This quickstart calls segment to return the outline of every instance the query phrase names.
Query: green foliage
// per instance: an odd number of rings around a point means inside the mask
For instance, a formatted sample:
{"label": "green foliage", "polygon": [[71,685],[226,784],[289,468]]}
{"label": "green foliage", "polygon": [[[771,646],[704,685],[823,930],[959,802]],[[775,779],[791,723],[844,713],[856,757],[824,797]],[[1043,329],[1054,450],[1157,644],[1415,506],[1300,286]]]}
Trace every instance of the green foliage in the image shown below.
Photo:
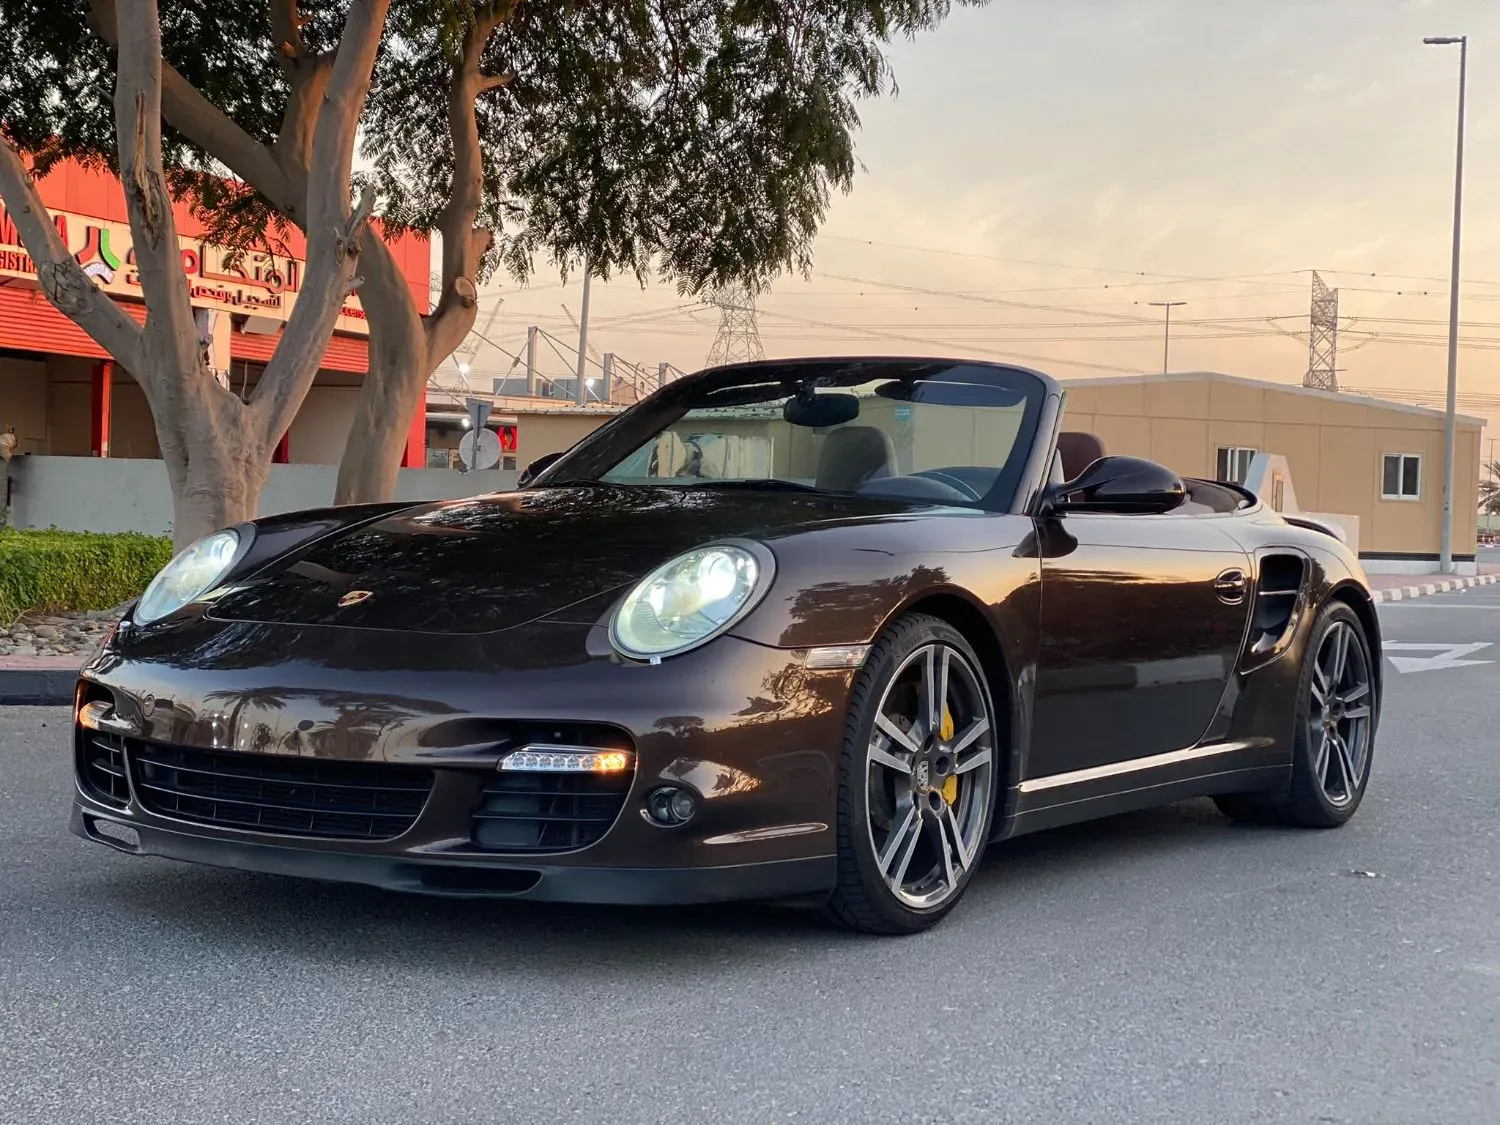
{"label": "green foliage", "polygon": [[[520,0],[489,43],[482,65],[489,74],[514,73],[510,84],[477,97],[486,178],[483,221],[497,236],[485,269],[501,268],[524,280],[541,254],[567,273],[588,259],[597,275],[660,276],[686,294],[737,281],[758,290],[783,270],[804,271],[833,190],[849,190],[856,170],[857,102],[896,90],[884,49],[893,38],[935,28],[953,7],[983,0]],[[360,137],[382,214],[395,226],[431,230],[448,199],[455,167],[446,104],[457,44],[477,8],[472,0],[405,0],[392,6]],[[12,46],[0,63],[0,128],[32,151],[112,163],[112,64],[107,47],[87,29],[88,0],[5,0],[0,5],[0,41]],[[165,60],[258,141],[275,139],[289,86],[272,44],[266,0],[161,0]],[[206,207],[217,236],[239,246],[275,237],[277,222],[254,191],[235,194],[226,208],[201,173],[213,163],[169,132],[166,153],[175,191]],[[300,0],[304,39],[315,52],[337,43],[346,5],[336,0]]]}
{"label": "green foliage", "polygon": [[9,622],[25,611],[70,611],[108,609],[140,594],[158,570],[172,558],[171,540],[136,533],[108,534],[46,530],[0,529],[0,622]]}
{"label": "green foliage", "polygon": [[1500,462],[1491,461],[1486,468],[1486,476],[1479,481],[1479,510],[1481,514],[1492,515],[1500,515]]}

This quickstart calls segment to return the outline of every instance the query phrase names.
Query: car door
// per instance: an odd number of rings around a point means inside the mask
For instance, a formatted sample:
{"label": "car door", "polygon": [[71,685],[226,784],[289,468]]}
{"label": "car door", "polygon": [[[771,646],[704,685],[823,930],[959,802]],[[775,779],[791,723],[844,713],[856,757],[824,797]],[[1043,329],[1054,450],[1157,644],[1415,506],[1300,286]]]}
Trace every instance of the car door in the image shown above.
{"label": "car door", "polygon": [[1028,778],[1061,774],[1194,746],[1210,725],[1237,659],[1248,613],[1250,560],[1213,517],[1182,515],[1075,513],[1038,519],[1042,583],[1040,637]]}

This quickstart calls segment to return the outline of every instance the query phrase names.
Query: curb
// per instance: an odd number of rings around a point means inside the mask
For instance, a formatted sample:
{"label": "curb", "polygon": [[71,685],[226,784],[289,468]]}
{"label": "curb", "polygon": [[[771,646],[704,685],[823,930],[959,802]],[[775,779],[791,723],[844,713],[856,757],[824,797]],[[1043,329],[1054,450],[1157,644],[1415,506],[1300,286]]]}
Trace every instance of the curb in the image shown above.
{"label": "curb", "polygon": [[73,702],[75,688],[78,678],[78,668],[0,668],[0,705],[68,705]]}
{"label": "curb", "polygon": [[1373,591],[1375,602],[1393,602],[1479,586],[1494,584],[1500,581],[1500,576],[1494,574],[1446,580],[1439,582],[1392,588]]}

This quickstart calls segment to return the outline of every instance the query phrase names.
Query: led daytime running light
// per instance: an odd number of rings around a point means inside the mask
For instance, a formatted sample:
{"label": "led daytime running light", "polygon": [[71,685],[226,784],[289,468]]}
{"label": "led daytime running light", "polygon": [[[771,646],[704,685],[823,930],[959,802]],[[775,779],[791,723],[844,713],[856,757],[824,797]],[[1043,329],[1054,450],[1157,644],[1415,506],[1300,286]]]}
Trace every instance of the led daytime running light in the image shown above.
{"label": "led daytime running light", "polygon": [[508,772],[576,773],[621,773],[633,768],[633,756],[629,751],[560,747],[528,747],[508,754],[499,762],[499,770]]}

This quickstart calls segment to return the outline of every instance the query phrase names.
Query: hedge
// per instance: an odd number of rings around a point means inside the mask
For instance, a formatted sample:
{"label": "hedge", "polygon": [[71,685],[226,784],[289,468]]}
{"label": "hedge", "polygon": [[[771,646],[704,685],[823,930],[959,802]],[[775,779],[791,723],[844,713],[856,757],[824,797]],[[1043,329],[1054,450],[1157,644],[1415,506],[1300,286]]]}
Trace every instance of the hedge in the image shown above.
{"label": "hedge", "polygon": [[168,539],[137,533],[108,534],[51,530],[20,530],[0,528],[0,623],[9,623],[22,613],[94,610],[108,609],[139,595],[156,572],[172,558],[172,544]]}

